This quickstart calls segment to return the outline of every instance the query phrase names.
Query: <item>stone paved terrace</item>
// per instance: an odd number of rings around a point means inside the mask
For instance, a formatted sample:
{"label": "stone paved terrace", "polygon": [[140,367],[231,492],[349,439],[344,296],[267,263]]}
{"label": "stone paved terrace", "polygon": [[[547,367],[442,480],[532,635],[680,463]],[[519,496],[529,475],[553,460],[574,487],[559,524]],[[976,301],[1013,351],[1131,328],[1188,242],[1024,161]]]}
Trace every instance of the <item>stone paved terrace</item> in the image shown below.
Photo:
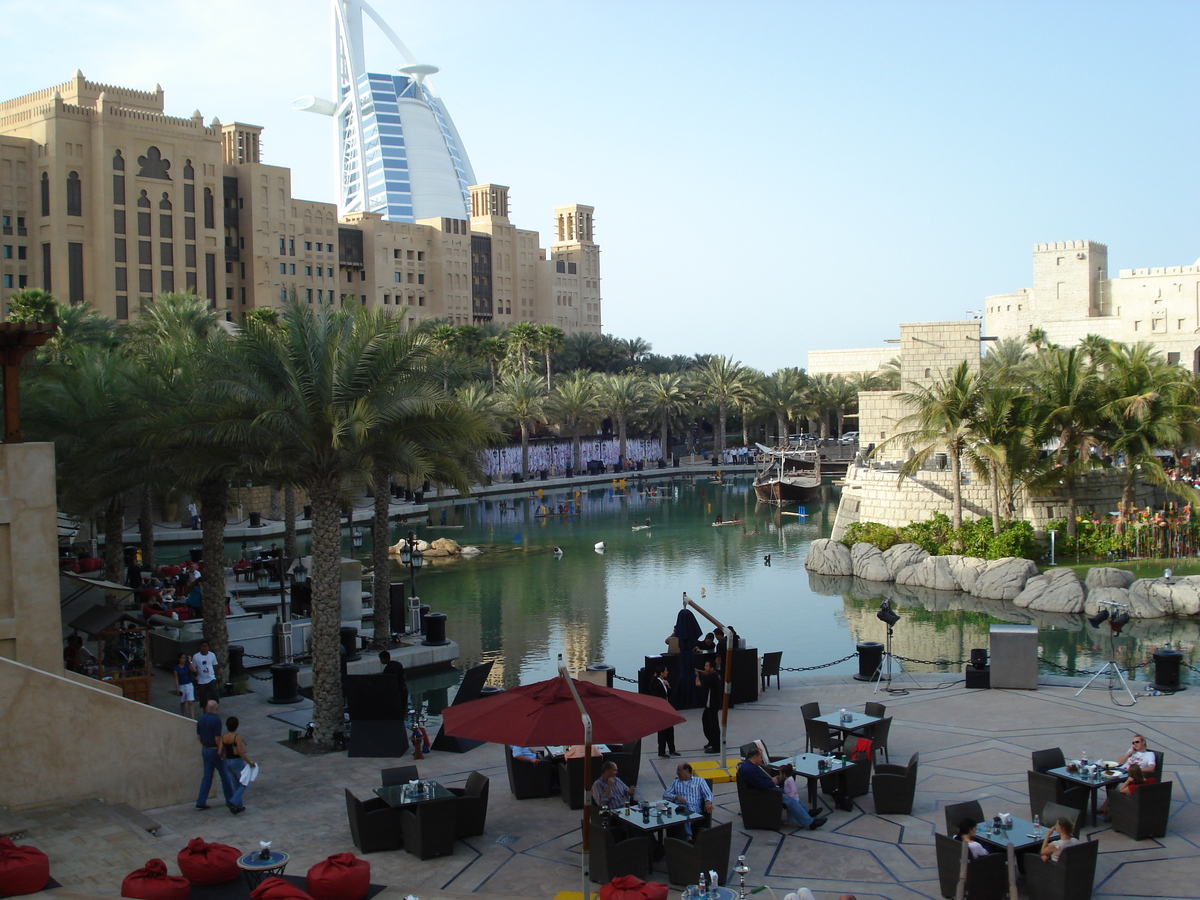
{"label": "stone paved terrace", "polygon": [[[946,803],[976,798],[988,815],[1002,811],[1027,814],[1026,775],[1031,750],[1060,745],[1068,755],[1118,756],[1138,729],[1166,756],[1165,771],[1175,785],[1171,827],[1165,839],[1135,842],[1103,825],[1084,832],[1102,845],[1094,897],[1195,898],[1200,877],[1200,807],[1191,796],[1200,789],[1200,690],[1142,699],[1132,709],[1116,705],[1129,697],[1094,688],[1076,699],[1075,687],[1062,680],[1033,692],[965,690],[959,677],[920,676],[921,688],[904,695],[872,694],[870,686],[842,677],[788,676],[758,702],[731,712],[730,744],[761,737],[775,756],[804,749],[799,705],[817,699],[825,712],[881,699],[895,717],[890,741],[892,762],[903,763],[917,750],[922,755],[914,815],[875,817],[870,796],[858,798],[854,812],[835,812],[821,831],[786,834],[742,829],[734,785],[716,786],[717,820],[735,822],[733,852],[746,854],[751,885],[767,884],[776,896],[805,884],[822,900],[852,891],[859,899],[914,900],[939,896],[932,836]],[[240,715],[253,757],[262,762],[262,775],[246,794],[247,811],[235,819],[216,799],[210,811],[195,811],[191,804],[147,811],[162,827],[155,837],[98,802],[11,813],[27,827],[21,840],[48,851],[61,894],[118,897],[122,876],[157,855],[176,873],[175,853],[194,835],[248,849],[264,838],[292,854],[288,873],[302,875],[312,864],[334,853],[352,850],[342,788],[368,798],[387,759],[347,759],[345,752],[311,758],[283,746],[288,726],[268,717],[279,710],[253,694],[227,699],[221,713]],[[492,777],[487,834],[457,843],[454,856],[422,862],[402,851],[370,853],[373,883],[389,885],[383,900],[414,894],[423,900],[469,894],[549,900],[561,891],[579,891],[579,818],[557,798],[515,801],[508,790],[501,746],[483,745],[465,754],[436,753],[419,763],[421,774],[457,786],[475,768]],[[200,778],[199,754],[182,760],[144,759],[131,738],[127,777],[136,778],[141,766],[171,766],[189,784]],[[673,770],[674,760],[659,760],[649,739],[639,786],[656,795]],[[698,709],[676,731],[684,759],[704,759]]]}

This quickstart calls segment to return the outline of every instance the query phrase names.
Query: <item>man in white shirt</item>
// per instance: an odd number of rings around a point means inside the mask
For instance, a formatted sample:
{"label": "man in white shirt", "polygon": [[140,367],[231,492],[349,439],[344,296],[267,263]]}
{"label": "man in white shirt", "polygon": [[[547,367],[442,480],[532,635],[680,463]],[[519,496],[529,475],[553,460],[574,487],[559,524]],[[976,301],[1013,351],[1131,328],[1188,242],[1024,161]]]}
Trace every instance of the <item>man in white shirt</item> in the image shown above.
{"label": "man in white shirt", "polygon": [[195,682],[196,699],[204,709],[209,700],[219,701],[219,664],[217,656],[211,652],[208,641],[201,641],[198,652],[191,658],[196,671]]}
{"label": "man in white shirt", "polygon": [[1143,775],[1159,777],[1155,771],[1157,760],[1153,752],[1147,750],[1145,737],[1139,734],[1134,734],[1130,749],[1118,759],[1118,765],[1125,766],[1130,763],[1137,763],[1141,768]]}
{"label": "man in white shirt", "polygon": [[[713,805],[713,796],[710,788],[705,779],[693,777],[692,766],[688,763],[681,763],[676,769],[676,778],[665,790],[664,799],[686,807],[692,812],[711,817]],[[685,832],[690,836],[692,832],[692,821],[685,823]]]}

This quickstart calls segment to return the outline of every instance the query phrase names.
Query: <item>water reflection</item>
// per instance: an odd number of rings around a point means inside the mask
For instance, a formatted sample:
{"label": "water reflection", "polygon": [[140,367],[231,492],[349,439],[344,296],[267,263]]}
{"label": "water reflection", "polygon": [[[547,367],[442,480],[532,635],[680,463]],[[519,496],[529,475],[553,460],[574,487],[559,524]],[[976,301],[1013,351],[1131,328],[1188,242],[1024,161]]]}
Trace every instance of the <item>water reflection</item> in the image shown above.
{"label": "water reflection", "polygon": [[1024,624],[1038,627],[1041,656],[1063,668],[1042,664],[1042,670],[1070,673],[1093,671],[1113,656],[1124,667],[1150,662],[1154,650],[1170,645],[1181,651],[1186,663],[1194,666],[1200,641],[1200,621],[1192,619],[1134,619],[1116,636],[1106,624],[1093,630],[1085,616],[1031,611],[1004,601],[991,601],[958,592],[939,591],[917,586],[880,583],[849,577],[809,575],[809,587],[817,594],[842,597],[847,623],[856,640],[884,641],[887,627],[875,617],[880,601],[887,597],[902,618],[893,631],[893,651],[896,655],[930,662],[907,664],[913,671],[944,671],[960,669],[974,647],[987,647],[991,624]]}

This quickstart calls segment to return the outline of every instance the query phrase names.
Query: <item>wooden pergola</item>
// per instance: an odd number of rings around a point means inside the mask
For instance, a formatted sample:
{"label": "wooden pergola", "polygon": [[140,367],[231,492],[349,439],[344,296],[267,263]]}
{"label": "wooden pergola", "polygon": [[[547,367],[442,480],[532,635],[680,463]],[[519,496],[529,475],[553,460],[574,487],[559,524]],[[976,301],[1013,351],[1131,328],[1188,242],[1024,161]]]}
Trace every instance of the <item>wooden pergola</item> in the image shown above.
{"label": "wooden pergola", "polygon": [[0,363],[3,367],[3,393],[4,443],[22,443],[19,415],[20,407],[19,368],[25,353],[44,344],[57,332],[57,326],[52,324],[0,322]]}

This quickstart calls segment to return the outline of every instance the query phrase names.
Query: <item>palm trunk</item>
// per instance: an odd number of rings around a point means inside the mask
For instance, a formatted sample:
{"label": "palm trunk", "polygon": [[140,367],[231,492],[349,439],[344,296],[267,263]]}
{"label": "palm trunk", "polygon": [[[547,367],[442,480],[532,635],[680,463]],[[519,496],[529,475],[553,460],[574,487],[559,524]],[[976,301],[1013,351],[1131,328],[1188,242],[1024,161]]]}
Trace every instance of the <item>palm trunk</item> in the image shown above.
{"label": "palm trunk", "polygon": [[782,446],[786,439],[786,433],[787,435],[785,417],[781,414],[777,414],[777,430],[776,443]]}
{"label": "palm trunk", "polygon": [[548,348],[545,353],[546,375],[546,387],[548,393],[552,390],[551,358],[551,354]]}
{"label": "palm trunk", "polygon": [[661,423],[660,434],[660,456],[664,461],[668,460],[670,452],[670,434],[668,421],[665,415]]}
{"label": "palm trunk", "polygon": [[494,394],[496,390],[497,363],[494,357],[489,356],[488,359],[492,393]]}
{"label": "palm trunk", "polygon": [[295,559],[298,555],[296,532],[296,498],[294,484],[284,484],[283,491],[284,545],[284,554],[287,559]]}
{"label": "palm trunk", "polygon": [[749,432],[748,417],[746,411],[742,410],[742,446],[748,446],[749,442]]}
{"label": "palm trunk", "polygon": [[994,535],[999,535],[1001,531],[999,471],[999,467],[993,460],[989,464],[991,474],[992,502],[992,515],[993,531]]}
{"label": "palm trunk", "polygon": [[528,459],[528,425],[527,421],[523,419],[520,426],[521,432],[522,458],[522,476],[523,480],[527,480],[529,476]]}
{"label": "palm trunk", "polygon": [[199,485],[198,491],[202,524],[202,555],[203,575],[201,579],[203,632],[212,652],[218,657],[220,672],[225,681],[229,681],[228,658],[228,633],[225,614],[226,600],[224,565],[224,544],[226,525],[228,484],[224,478],[212,478]]}
{"label": "palm trunk", "polygon": [[341,616],[340,565],[341,549],[339,487],[337,479],[329,478],[310,485],[310,498],[312,505],[312,549],[313,573],[311,637],[312,641],[312,675],[314,742],[325,747],[332,746],[335,732],[342,730],[343,720],[342,689],[339,662],[339,645]]}
{"label": "palm trunk", "polygon": [[618,416],[619,455],[622,463],[626,462],[627,456],[627,427],[626,416],[623,414]]}
{"label": "palm trunk", "polygon": [[155,556],[153,526],[153,488],[149,485],[144,485],[142,491],[139,504],[139,535],[143,566],[153,568],[155,564]]}
{"label": "palm trunk", "polygon": [[581,468],[581,440],[580,429],[577,424],[572,430],[573,469],[577,474]]}
{"label": "palm trunk", "polygon": [[727,412],[726,406],[722,403],[718,408],[717,434],[714,437],[714,452],[720,460],[725,448],[725,435]]}
{"label": "palm trunk", "polygon": [[373,557],[372,595],[373,603],[373,626],[375,641],[385,647],[389,645],[391,632],[390,580],[389,527],[388,517],[390,509],[389,474],[385,466],[376,466],[373,473],[374,495],[374,508],[372,525]]}
{"label": "palm trunk", "polygon": [[953,510],[952,525],[955,530],[960,529],[962,525],[962,501],[961,478],[961,458],[959,454],[951,452],[953,487]]}
{"label": "palm trunk", "polygon": [[1123,504],[1128,508],[1132,509],[1135,504],[1135,488],[1136,468],[1131,464],[1127,466],[1127,473],[1123,483],[1122,500]]}
{"label": "palm trunk", "polygon": [[1075,477],[1073,473],[1073,465],[1075,461],[1075,453],[1069,452],[1067,458],[1065,469],[1069,474],[1065,476],[1064,480],[1067,496],[1067,533],[1070,538],[1076,538],[1078,533],[1076,519],[1076,504]]}
{"label": "palm trunk", "polygon": [[[105,538],[104,559],[105,580],[122,585],[125,581],[125,571],[123,545],[124,517],[124,495],[117,495],[106,505],[103,515],[103,526]],[[110,595],[109,600],[118,606],[121,598],[116,595]]]}

